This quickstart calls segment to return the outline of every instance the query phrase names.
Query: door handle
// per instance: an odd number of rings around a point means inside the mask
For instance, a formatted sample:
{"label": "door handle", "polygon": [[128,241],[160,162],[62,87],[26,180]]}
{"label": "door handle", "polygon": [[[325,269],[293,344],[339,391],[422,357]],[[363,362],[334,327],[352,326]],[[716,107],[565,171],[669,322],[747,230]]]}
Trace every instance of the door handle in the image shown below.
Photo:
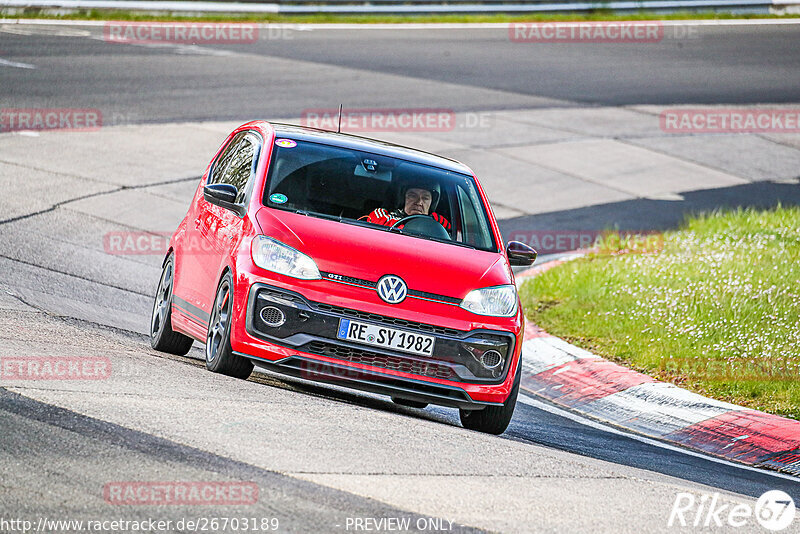
{"label": "door handle", "polygon": [[201,223],[201,219],[199,217],[195,219],[194,224],[195,222],[195,227],[197,228],[199,227]]}

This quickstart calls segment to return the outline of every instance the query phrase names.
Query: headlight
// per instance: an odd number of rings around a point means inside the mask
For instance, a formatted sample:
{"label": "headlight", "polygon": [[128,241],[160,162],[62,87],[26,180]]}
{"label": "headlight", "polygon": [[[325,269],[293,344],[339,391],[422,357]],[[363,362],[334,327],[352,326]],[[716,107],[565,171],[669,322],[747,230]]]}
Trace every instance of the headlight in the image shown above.
{"label": "headlight", "polygon": [[459,306],[466,310],[481,315],[508,317],[512,316],[516,313],[518,300],[516,289],[515,285],[504,285],[473,290],[465,297]]}
{"label": "headlight", "polygon": [[320,271],[312,258],[278,241],[266,236],[259,235],[252,241],[251,250],[252,259],[256,265],[264,269],[295,278],[310,280],[321,278]]}

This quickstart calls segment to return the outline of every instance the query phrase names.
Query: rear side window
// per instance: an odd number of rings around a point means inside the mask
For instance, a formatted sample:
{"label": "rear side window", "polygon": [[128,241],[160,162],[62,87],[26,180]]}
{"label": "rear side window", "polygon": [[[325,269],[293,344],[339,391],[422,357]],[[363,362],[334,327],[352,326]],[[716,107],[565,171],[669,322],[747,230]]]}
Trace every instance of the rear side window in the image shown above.
{"label": "rear side window", "polygon": [[247,197],[252,186],[252,177],[254,176],[261,144],[260,140],[255,134],[248,132],[241,132],[234,137],[216,161],[209,180],[209,184],[226,183],[237,187],[238,193],[235,203],[243,203]]}

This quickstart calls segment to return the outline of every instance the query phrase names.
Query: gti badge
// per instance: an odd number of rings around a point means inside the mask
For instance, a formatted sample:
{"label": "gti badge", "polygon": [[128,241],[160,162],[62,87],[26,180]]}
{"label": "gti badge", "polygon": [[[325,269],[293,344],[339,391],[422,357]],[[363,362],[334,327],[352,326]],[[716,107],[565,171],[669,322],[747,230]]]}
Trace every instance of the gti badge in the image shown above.
{"label": "gti badge", "polygon": [[386,275],[379,279],[377,286],[377,292],[381,299],[390,304],[397,304],[403,301],[407,295],[407,287],[405,282],[399,277],[395,275]]}

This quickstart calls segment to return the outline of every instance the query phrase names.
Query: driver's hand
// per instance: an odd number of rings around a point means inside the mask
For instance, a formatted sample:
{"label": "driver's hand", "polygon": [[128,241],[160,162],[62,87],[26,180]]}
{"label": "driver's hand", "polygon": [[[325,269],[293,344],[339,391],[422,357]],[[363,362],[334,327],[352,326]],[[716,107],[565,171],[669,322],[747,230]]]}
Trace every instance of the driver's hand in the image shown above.
{"label": "driver's hand", "polygon": [[400,220],[399,218],[395,218],[390,215],[386,210],[382,208],[378,208],[371,213],[367,217],[367,222],[386,226],[390,226]]}

